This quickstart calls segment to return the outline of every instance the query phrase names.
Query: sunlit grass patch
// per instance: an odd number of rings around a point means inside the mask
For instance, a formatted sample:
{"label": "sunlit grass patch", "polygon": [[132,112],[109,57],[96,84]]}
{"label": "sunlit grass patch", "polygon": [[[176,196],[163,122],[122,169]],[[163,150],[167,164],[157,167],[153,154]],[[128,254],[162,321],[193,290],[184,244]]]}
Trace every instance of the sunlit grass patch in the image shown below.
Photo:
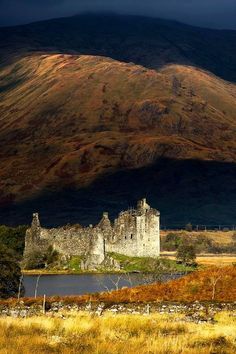
{"label": "sunlit grass patch", "polygon": [[228,312],[223,312],[216,315],[216,321],[212,323],[198,324],[185,322],[183,315],[173,314],[160,314],[142,315],[120,314],[116,315],[107,313],[100,317],[87,313],[64,313],[64,318],[57,318],[42,316],[23,319],[17,318],[0,318],[0,354],[7,354],[57,353],[68,354],[74,353],[91,354],[112,354],[135,353],[144,354],[148,353],[159,354],[180,354],[191,353],[195,354],[224,353],[234,354],[236,350],[236,342],[235,338],[236,328],[235,318]]}

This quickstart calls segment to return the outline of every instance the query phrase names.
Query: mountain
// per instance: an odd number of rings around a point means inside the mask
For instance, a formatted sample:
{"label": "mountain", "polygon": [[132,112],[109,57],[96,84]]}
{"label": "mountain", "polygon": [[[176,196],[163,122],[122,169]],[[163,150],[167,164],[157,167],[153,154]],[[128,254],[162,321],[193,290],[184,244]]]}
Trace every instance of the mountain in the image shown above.
{"label": "mountain", "polygon": [[147,195],[155,207],[161,208],[163,224],[184,223],[188,222],[216,224],[230,224],[235,222],[236,172],[236,94],[235,75],[236,53],[232,50],[236,42],[235,31],[219,31],[196,28],[169,21],[127,16],[82,15],[70,18],[49,21],[11,28],[0,29],[0,38],[2,62],[0,69],[0,201],[1,214],[0,222],[9,223],[29,222],[30,215],[33,210],[39,210],[46,225],[53,225],[68,222],[94,223],[103,209],[111,212],[112,217],[128,204],[135,203],[135,199]]}
{"label": "mountain", "polygon": [[26,53],[31,51],[58,52],[66,54],[79,54],[109,57],[119,61],[130,62],[152,69],[158,69],[168,63],[192,65],[207,70],[228,81],[236,81],[236,31],[224,30],[213,30],[186,25],[173,21],[136,16],[131,16],[92,14],[85,14],[72,17],[39,22],[27,25],[5,28],[0,28],[0,50],[2,58],[7,60],[12,59],[16,53]]}

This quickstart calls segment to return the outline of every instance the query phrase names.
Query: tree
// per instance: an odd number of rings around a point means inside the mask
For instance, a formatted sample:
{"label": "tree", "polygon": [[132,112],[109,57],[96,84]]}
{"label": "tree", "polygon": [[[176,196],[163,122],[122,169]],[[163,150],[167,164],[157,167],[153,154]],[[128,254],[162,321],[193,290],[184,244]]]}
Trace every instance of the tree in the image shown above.
{"label": "tree", "polygon": [[185,264],[190,263],[194,263],[196,259],[196,249],[194,245],[189,243],[184,240],[179,246],[177,252],[176,258],[180,261]]}
{"label": "tree", "polygon": [[211,268],[213,269],[209,270],[209,274],[208,278],[210,283],[212,294],[211,299],[214,300],[215,300],[216,295],[217,285],[223,277],[225,275],[225,271],[224,268],[218,267],[216,268]]}
{"label": "tree", "polygon": [[[4,298],[14,297],[18,295],[20,280],[21,282],[21,271],[17,258],[15,254],[12,250],[10,250],[4,245],[0,245],[0,298]],[[23,288],[22,291],[23,293]]]}
{"label": "tree", "polygon": [[25,235],[27,227],[28,226],[19,226],[15,228],[2,225],[1,227],[0,225],[0,244],[1,244],[5,245],[8,249],[12,249],[17,256],[21,257],[23,253],[25,240]]}

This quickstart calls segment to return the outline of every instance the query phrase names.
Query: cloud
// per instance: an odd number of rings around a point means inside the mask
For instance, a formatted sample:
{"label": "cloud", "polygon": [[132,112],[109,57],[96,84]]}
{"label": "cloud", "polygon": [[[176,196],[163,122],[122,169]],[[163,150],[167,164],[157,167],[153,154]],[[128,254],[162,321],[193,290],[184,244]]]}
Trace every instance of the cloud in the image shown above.
{"label": "cloud", "polygon": [[189,23],[195,25],[220,28],[232,28],[236,29],[236,0],[39,0],[0,0],[0,25],[8,25],[17,24],[57,17],[68,16],[87,11],[111,11],[124,14],[135,14],[175,19],[180,21]]}

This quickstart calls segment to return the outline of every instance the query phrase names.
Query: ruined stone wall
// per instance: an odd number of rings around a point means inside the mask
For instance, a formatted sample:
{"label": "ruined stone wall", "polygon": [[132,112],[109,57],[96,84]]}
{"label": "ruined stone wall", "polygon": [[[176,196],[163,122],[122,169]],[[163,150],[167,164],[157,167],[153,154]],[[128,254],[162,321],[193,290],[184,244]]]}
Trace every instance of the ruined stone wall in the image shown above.
{"label": "ruined stone wall", "polygon": [[106,243],[106,252],[113,252],[123,254],[129,256],[138,256],[137,251],[138,253],[138,236],[136,230],[136,221],[134,217],[131,212],[124,212],[119,215],[118,219],[115,220],[114,225],[111,236]]}
{"label": "ruined stone wall", "polygon": [[61,254],[68,256],[80,256],[86,254],[90,247],[90,243],[94,240],[95,242],[94,232],[93,228],[89,228],[65,227],[67,228],[42,229],[40,239],[47,239],[51,246],[57,251]]}
{"label": "ruined stone wall", "polygon": [[95,260],[100,263],[104,260],[104,240],[102,232],[98,227],[91,227],[83,228],[78,225],[49,229],[41,228],[38,219],[38,215],[34,214],[31,228],[26,231],[24,257],[25,261],[37,253],[43,255],[47,253],[50,246],[60,254],[66,256],[86,256],[95,262]]}
{"label": "ruined stone wall", "polygon": [[128,256],[153,257],[159,256],[160,252],[160,215],[158,211],[150,208],[144,199],[138,202],[137,209],[133,209],[120,213],[117,219],[111,224],[107,213],[104,213],[100,222],[97,226],[84,228],[78,225],[73,226],[50,229],[41,228],[38,215],[34,214],[31,228],[27,230],[25,244],[25,258],[33,252],[46,253],[50,246],[62,255],[69,256],[86,256],[87,262],[85,259],[84,267],[86,267],[86,263],[96,264],[100,264],[104,261],[105,253],[113,252],[123,254]]}

